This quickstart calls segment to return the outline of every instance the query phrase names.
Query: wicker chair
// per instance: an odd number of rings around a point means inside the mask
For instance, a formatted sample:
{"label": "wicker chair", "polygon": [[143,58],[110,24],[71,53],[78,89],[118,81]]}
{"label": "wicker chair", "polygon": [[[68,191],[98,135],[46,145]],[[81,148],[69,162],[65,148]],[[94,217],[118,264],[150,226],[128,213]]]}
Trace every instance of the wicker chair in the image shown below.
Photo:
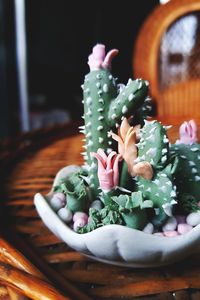
{"label": "wicker chair", "polygon": [[179,124],[184,120],[194,118],[199,124],[200,120],[200,111],[198,107],[200,103],[200,62],[199,58],[200,50],[200,1],[194,0],[172,0],[164,5],[158,5],[152,12],[145,21],[142,26],[135,44],[133,55],[133,71],[134,77],[141,77],[150,81],[150,92],[156,108],[156,117],[165,122],[172,124]]}
{"label": "wicker chair", "polygon": [[[68,300],[115,300],[119,299],[130,300],[134,299],[157,300],[167,300],[200,299],[200,278],[199,274],[200,264],[200,256],[196,255],[171,266],[156,268],[143,269],[129,268],[101,263],[91,259],[72,249],[61,241],[46,228],[35,209],[33,202],[33,195],[39,191],[44,194],[48,193],[51,188],[56,172],[66,165],[73,164],[81,165],[83,160],[80,154],[82,146],[82,135],[76,133],[79,123],[38,130],[0,143],[0,178],[1,182],[0,191],[0,300]],[[174,142],[177,137],[177,127],[173,126],[169,133],[170,141]]]}
{"label": "wicker chair", "polygon": [[[37,131],[0,143],[0,178],[1,182],[0,197],[0,300],[20,300],[24,299],[47,300],[59,300],[70,299],[74,300],[135,299],[139,298],[152,300],[171,299],[177,300],[188,299],[200,299],[200,278],[199,274],[200,262],[199,255],[173,265],[160,268],[138,269],[130,269],[123,267],[105,264],[91,260],[67,246],[47,229],[39,218],[33,203],[33,195],[39,191],[45,194],[50,190],[56,172],[65,165],[74,164],[81,165],[83,161],[80,155],[82,144],[82,136],[77,135],[78,124],[67,124],[66,126]],[[197,78],[173,84],[164,85],[164,81],[160,82],[158,58],[161,37],[170,25],[177,18],[192,11],[200,11],[200,2],[188,0],[172,0],[172,2],[156,9],[144,25],[138,39],[134,55],[134,70],[136,76],[148,79],[151,85],[151,93],[158,106],[158,115],[168,121],[167,116],[176,118],[194,115],[197,119],[200,115],[192,106],[197,105],[200,84]],[[171,128],[170,133],[170,141],[174,142],[177,137],[177,128]],[[182,102],[186,100],[191,103],[184,112]],[[177,95],[175,100],[173,95]]]}
{"label": "wicker chair", "polygon": [[[44,194],[48,193],[52,185],[56,172],[65,165],[74,164],[81,165],[83,162],[80,154],[82,145],[82,135],[76,133],[79,124],[69,124],[54,128],[39,130],[0,143],[0,178],[2,185],[0,189],[0,284],[0,300],[23,300],[27,299],[42,300],[97,300],[138,299],[141,295],[144,300],[165,300],[200,299],[200,261],[199,254],[173,265],[159,268],[139,269],[132,269],[124,267],[106,264],[92,260],[67,246],[46,228],[35,209],[33,202],[33,195],[39,191]],[[169,131],[170,141],[174,142],[177,137],[177,127],[173,126]]]}

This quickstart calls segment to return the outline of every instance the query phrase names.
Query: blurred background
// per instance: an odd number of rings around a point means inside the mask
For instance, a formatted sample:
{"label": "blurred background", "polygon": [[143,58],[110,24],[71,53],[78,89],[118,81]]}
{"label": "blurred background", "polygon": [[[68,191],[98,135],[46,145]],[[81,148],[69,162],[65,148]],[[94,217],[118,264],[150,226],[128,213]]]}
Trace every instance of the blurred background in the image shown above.
{"label": "blurred background", "polygon": [[87,63],[87,58],[96,43],[105,43],[107,50],[118,48],[120,53],[113,63],[113,74],[119,78],[119,82],[126,83],[129,77],[133,77],[132,72],[132,53],[136,36],[144,20],[154,7],[159,4],[159,0],[140,0],[140,6],[133,1],[125,1],[121,3],[114,1],[71,1],[69,7],[69,1],[63,0],[0,0],[0,111],[0,138],[11,137],[22,132],[80,119],[83,110],[82,103],[82,91],[80,87],[84,80],[84,76],[89,70]]}

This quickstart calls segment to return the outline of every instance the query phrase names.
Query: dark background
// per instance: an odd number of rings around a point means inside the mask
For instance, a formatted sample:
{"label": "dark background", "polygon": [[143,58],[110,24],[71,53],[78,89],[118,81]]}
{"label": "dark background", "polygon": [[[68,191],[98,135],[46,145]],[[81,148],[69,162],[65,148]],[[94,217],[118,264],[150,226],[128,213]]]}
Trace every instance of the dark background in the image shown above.
{"label": "dark background", "polygon": [[[126,83],[129,77],[133,77],[132,66],[132,57],[135,39],[144,20],[155,6],[159,4],[159,0],[121,1],[90,1],[44,0],[25,0],[26,8],[26,23],[27,43],[29,108],[31,112],[43,112],[54,109],[68,110],[71,121],[80,119],[82,112],[82,92],[80,86],[84,80],[84,76],[89,70],[87,63],[87,58],[96,43],[105,43],[107,51],[116,47],[120,52],[113,62],[112,73],[119,78],[119,82]],[[0,137],[13,136],[20,131],[19,108],[19,101],[17,83],[15,48],[15,16],[13,0],[0,0],[0,101],[1,105],[0,122]]]}

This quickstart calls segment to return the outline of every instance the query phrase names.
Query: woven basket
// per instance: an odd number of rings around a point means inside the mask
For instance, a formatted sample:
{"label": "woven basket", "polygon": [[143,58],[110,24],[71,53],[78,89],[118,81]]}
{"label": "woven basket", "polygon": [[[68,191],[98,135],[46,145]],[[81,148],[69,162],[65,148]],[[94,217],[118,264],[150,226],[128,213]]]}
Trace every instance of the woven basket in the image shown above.
{"label": "woven basket", "polygon": [[[168,267],[145,269],[133,269],[105,264],[90,260],[79,253],[71,249],[57,238],[44,226],[35,209],[33,203],[34,194],[38,192],[45,194],[50,190],[54,177],[58,170],[66,165],[73,164],[81,165],[83,161],[80,154],[82,145],[81,136],[76,134],[79,124],[67,124],[61,126],[38,131],[18,137],[10,141],[6,141],[0,144],[1,178],[2,185],[1,194],[1,227],[0,250],[0,299],[57,299],[77,299],[81,300],[120,299],[200,299],[200,258],[196,256]],[[171,141],[175,141],[177,129],[173,128],[169,132]]]}

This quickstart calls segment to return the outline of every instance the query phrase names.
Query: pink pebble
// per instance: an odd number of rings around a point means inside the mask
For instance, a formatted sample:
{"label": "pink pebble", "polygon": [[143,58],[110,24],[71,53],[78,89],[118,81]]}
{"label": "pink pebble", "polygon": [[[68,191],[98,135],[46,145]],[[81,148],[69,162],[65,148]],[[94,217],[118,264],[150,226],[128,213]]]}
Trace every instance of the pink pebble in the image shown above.
{"label": "pink pebble", "polygon": [[200,201],[197,203],[198,207],[200,207]]}
{"label": "pink pebble", "polygon": [[81,228],[87,224],[87,222],[84,218],[80,218],[78,219],[74,222],[73,227],[74,231],[77,231],[79,227],[80,228]]}
{"label": "pink pebble", "polygon": [[77,222],[75,221],[79,219],[84,219],[86,222],[87,224],[88,220],[88,215],[86,213],[82,212],[75,212],[73,216],[73,222]]}
{"label": "pink pebble", "polygon": [[153,234],[153,235],[160,236],[164,236],[164,233],[162,232],[156,232],[154,233]]}
{"label": "pink pebble", "polygon": [[165,231],[164,234],[166,237],[174,237],[178,235],[178,232],[176,231]]}
{"label": "pink pebble", "polygon": [[186,223],[186,216],[182,215],[176,215],[175,217],[176,219],[178,224],[182,223],[180,224],[185,223]]}
{"label": "pink pebble", "polygon": [[192,230],[193,227],[191,225],[184,223],[180,223],[182,224],[179,224],[177,229],[180,235],[181,234],[185,234],[191,230]]}
{"label": "pink pebble", "polygon": [[66,197],[64,193],[59,192],[54,194],[55,195],[62,201],[66,201]]}

